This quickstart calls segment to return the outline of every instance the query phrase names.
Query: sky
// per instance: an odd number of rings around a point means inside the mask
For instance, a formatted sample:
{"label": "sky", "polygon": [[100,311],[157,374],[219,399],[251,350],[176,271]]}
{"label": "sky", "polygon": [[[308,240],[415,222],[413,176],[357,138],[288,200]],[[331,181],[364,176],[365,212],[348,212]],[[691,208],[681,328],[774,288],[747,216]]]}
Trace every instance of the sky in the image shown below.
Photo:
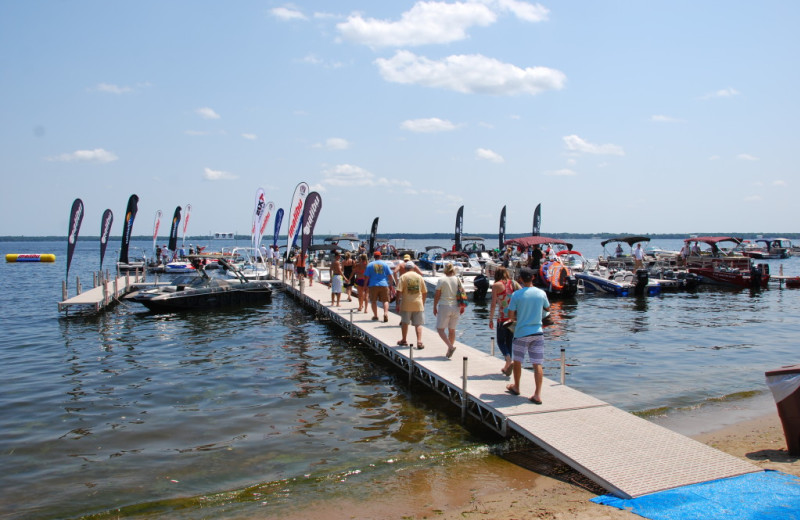
{"label": "sky", "polygon": [[81,235],[99,236],[101,215],[107,207],[115,213],[112,235],[119,236],[129,195],[140,197],[133,235],[152,235],[156,211],[162,211],[162,235],[176,206],[192,205],[188,235],[224,232],[250,233],[256,191],[261,187],[277,208],[288,209],[297,183],[305,182],[323,198],[315,234],[366,233],[377,216],[380,233],[451,233],[458,207],[464,205],[464,233],[496,235],[502,206],[507,208],[507,233],[531,233],[535,205],[542,204],[541,233],[746,233],[797,232],[800,66],[800,2],[581,0],[537,3],[518,0],[406,1],[136,1],[0,1],[0,171],[4,188],[0,197],[0,236],[66,236],[71,203],[80,197],[86,206]]}

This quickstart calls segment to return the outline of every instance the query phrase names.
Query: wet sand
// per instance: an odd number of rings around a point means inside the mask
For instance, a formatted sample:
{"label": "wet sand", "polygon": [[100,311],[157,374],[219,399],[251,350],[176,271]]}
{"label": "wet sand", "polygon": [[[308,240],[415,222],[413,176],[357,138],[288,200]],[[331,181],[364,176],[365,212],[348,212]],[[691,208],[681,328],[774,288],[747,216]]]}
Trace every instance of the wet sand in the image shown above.
{"label": "wet sand", "polygon": [[[399,472],[389,481],[385,482],[384,494],[356,503],[350,500],[309,503],[281,516],[284,520],[293,518],[337,520],[368,519],[440,519],[444,520],[483,519],[640,519],[639,515],[592,503],[590,499],[606,492],[587,479],[539,449],[534,448],[478,461],[470,461],[432,470]],[[788,454],[781,423],[777,413],[772,412],[709,432],[691,435],[695,439],[761,467],[800,476],[800,463],[797,458]]]}

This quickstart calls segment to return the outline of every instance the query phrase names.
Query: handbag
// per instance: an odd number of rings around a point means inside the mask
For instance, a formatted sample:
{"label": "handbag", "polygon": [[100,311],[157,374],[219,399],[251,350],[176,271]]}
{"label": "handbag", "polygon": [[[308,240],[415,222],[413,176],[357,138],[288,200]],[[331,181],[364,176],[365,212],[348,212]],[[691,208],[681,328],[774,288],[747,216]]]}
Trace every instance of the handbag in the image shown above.
{"label": "handbag", "polygon": [[459,279],[458,286],[457,297],[456,297],[458,305],[466,307],[468,303],[468,300],[466,292],[463,287]]}

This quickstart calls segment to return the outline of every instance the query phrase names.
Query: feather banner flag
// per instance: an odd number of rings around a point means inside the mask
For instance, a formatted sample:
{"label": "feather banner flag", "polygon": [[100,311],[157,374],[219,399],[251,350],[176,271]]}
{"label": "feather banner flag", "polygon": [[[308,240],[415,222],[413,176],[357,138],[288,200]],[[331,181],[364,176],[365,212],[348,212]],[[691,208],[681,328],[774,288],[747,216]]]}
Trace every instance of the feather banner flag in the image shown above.
{"label": "feather banner flag", "polygon": [[84,213],[84,205],[81,199],[77,197],[74,201],[70,212],[68,234],[66,273],[66,278],[68,279],[71,261],[77,241],[80,228]]}
{"label": "feather banner flag", "polygon": [[160,261],[159,260],[156,254],[157,242],[158,233],[161,219],[162,215],[162,211],[157,209],[155,217],[153,232],[153,254],[156,262]]}
{"label": "feather banner flag", "polygon": [[122,243],[120,253],[119,262],[123,264],[129,264],[128,255],[129,245],[132,233],[132,228],[138,209],[138,204],[139,198],[136,194],[132,194],[129,199],[127,204],[123,226]]}
{"label": "feather banner flag", "polygon": [[251,248],[256,255],[257,253],[257,249],[260,241],[260,237],[259,233],[262,228],[267,206],[264,188],[258,188],[256,194],[251,230]]}
{"label": "feather banner flag", "polygon": [[106,209],[101,219],[100,242],[100,269],[102,272],[103,261],[113,221],[113,213],[111,209]]}
{"label": "feather banner flag", "polygon": [[168,249],[174,253],[177,249],[177,238],[181,217],[181,212],[182,208],[179,206],[177,206],[173,215],[170,231],[169,241],[168,242]]}
{"label": "feather banner flag", "polygon": [[532,236],[540,236],[541,220],[541,202],[536,207],[534,212],[533,223]]}
{"label": "feather banner flag", "polygon": [[306,197],[305,206],[302,219],[303,225],[302,231],[303,233],[301,251],[303,253],[307,252],[313,241],[313,234],[316,223],[322,207],[322,202],[320,194],[316,192],[312,192]]}
{"label": "feather banner flag", "polygon": [[463,205],[458,208],[455,225],[454,240],[454,251],[461,251],[462,249],[463,220],[463,215],[464,207]]}
{"label": "feather banner flag", "polygon": [[279,208],[276,213],[275,217],[275,221],[273,237],[273,247],[277,246],[279,236],[283,218],[284,214],[284,208]]}
{"label": "feather banner flag", "polygon": [[506,206],[503,206],[500,217],[499,230],[499,243],[498,250],[501,251],[504,249],[505,236],[506,226]]}
{"label": "feather banner flag", "polygon": [[288,214],[289,222],[287,236],[287,246],[286,257],[287,259],[299,233],[305,201],[309,191],[308,183],[300,182],[296,187]]}
{"label": "feather banner flag", "polygon": [[181,246],[184,247],[185,243],[186,235],[190,216],[191,208],[192,210],[191,204],[186,204],[185,209],[184,223],[183,228],[182,241]]}
{"label": "feather banner flag", "polygon": [[377,237],[377,233],[379,221],[379,217],[375,217],[372,224],[369,239],[369,255],[370,257],[374,254],[375,250],[375,246]]}

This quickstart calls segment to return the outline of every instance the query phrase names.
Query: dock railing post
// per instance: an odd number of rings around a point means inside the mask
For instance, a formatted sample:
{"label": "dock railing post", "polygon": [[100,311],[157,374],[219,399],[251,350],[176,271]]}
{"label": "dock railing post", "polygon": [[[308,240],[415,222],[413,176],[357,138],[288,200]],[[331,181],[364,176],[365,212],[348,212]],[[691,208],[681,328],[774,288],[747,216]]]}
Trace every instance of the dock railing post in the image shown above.
{"label": "dock railing post", "polygon": [[67,284],[66,280],[62,280],[62,301],[66,301],[68,298]]}
{"label": "dock railing post", "polygon": [[561,346],[561,370],[560,381],[562,385],[565,385],[566,370],[565,355],[565,348]]}
{"label": "dock railing post", "polygon": [[495,355],[495,339],[493,336],[491,339],[491,347],[490,352],[492,357],[496,356]]}
{"label": "dock railing post", "polygon": [[412,383],[413,379],[413,369],[414,365],[413,352],[413,344],[409,344],[409,364],[408,373],[409,381],[408,379],[409,387],[410,387]]}
{"label": "dock railing post", "polygon": [[464,422],[466,418],[467,410],[467,404],[468,400],[467,395],[467,376],[468,358],[465,356],[463,359],[462,392],[461,415],[462,422]]}
{"label": "dock railing post", "polygon": [[81,294],[82,290],[82,289],[79,276],[76,276],[76,290],[78,295]]}

